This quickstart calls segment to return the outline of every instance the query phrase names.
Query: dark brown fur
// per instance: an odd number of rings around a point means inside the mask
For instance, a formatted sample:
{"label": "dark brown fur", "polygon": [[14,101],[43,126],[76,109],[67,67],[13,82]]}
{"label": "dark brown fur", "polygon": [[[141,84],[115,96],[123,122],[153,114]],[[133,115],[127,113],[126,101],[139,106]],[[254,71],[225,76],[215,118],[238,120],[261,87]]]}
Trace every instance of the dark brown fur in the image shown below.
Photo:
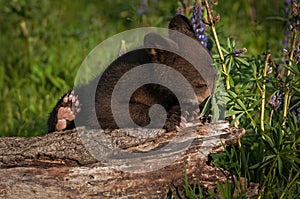
{"label": "dark brown fur", "polygon": [[[194,108],[204,101],[211,94],[208,87],[214,84],[214,76],[210,82],[206,82],[200,74],[190,63],[180,56],[171,52],[162,50],[158,48],[145,48],[131,51],[123,55],[116,60],[101,74],[101,78],[96,78],[89,84],[75,89],[75,93],[82,104],[81,111],[76,116],[76,125],[86,125],[92,127],[96,127],[100,124],[101,128],[108,128],[113,129],[118,128],[113,116],[111,108],[111,99],[114,88],[118,81],[125,73],[138,66],[149,63],[155,63],[164,64],[173,68],[180,72],[192,86],[197,96],[197,102],[187,100],[183,103],[187,105],[184,109]],[[138,126],[145,126],[150,123],[149,110],[152,105],[159,104],[163,106],[167,113],[167,119],[164,128],[170,131],[175,129],[176,125],[179,125],[180,119],[180,108],[178,100],[175,95],[170,90],[163,86],[155,84],[147,84],[137,89],[132,95],[129,104],[129,111],[132,119]],[[182,49],[187,44],[181,43],[180,39],[175,37],[174,38],[170,32],[169,39],[150,32],[144,39],[145,44],[153,42],[157,47],[168,45],[174,48],[178,48]],[[169,29],[176,30],[189,36],[196,39],[195,35],[189,22],[184,16],[178,15],[171,20],[169,25]],[[48,122],[49,132],[56,130],[55,128],[56,116],[58,108],[61,104],[61,99],[50,115]],[[127,126],[126,114],[128,107],[128,102],[122,103],[122,99],[120,99],[121,102],[118,107],[118,114],[125,117],[123,125]],[[204,58],[205,65],[212,65],[212,59],[207,51]],[[160,125],[160,118],[151,118],[155,120],[154,124]],[[74,128],[74,121],[68,124],[67,129]],[[168,79],[173,79],[165,74],[161,74],[161,78]],[[152,75],[152,71],[150,69],[147,74]],[[97,85],[96,89],[93,85]],[[184,89],[181,90],[184,94]],[[157,126],[150,126],[154,128]]]}

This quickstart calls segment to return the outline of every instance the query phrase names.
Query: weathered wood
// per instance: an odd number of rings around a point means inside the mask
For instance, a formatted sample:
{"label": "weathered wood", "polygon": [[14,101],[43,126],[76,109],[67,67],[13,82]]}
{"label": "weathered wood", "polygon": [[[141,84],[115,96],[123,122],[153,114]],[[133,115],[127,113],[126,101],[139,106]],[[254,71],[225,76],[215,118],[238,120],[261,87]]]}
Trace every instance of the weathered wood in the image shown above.
{"label": "weathered wood", "polygon": [[[82,127],[77,130],[52,133],[41,137],[25,138],[0,138],[0,198],[7,198],[124,198],[161,198],[166,197],[170,185],[182,189],[185,169],[191,184],[196,183],[205,188],[214,190],[218,181],[223,182],[230,176],[229,172],[213,167],[209,164],[208,155],[212,153],[217,153],[224,150],[223,146],[236,144],[240,136],[244,134],[244,130],[231,127],[226,123],[217,123],[187,128],[182,131],[180,139],[175,139],[176,132],[167,133],[156,130],[147,131],[149,136],[144,136],[142,130],[138,131],[134,129],[107,131],[103,134],[96,130],[88,130]],[[158,151],[152,155],[135,156],[128,160],[112,158],[100,161],[94,157],[95,153],[87,150],[95,147],[107,145],[107,141],[103,141],[94,138],[104,136],[118,145],[122,151],[137,154],[147,154],[146,152]],[[169,152],[163,148],[170,142],[178,146],[183,143],[190,142],[190,146],[184,150],[179,147]],[[164,162],[175,155],[177,158],[169,164],[164,166]],[[91,140],[86,141],[82,136],[91,136]],[[151,170],[144,165],[153,165]],[[109,147],[115,148],[115,145],[110,143]],[[163,167],[159,167],[162,163]]]}

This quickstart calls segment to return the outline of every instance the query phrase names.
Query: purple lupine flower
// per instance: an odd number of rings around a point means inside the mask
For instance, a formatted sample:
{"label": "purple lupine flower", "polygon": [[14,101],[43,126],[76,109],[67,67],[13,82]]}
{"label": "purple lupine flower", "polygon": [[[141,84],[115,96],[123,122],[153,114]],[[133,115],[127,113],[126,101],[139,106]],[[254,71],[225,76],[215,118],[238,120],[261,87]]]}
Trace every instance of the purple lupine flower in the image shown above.
{"label": "purple lupine flower", "polygon": [[285,0],[284,4],[285,6],[284,10],[285,16],[285,17],[287,20],[285,26],[286,24],[287,29],[284,30],[285,39],[283,41],[284,48],[286,48],[288,44],[288,41],[290,37],[290,33],[289,29],[292,28],[296,28],[294,27],[299,26],[300,12],[300,0]]}
{"label": "purple lupine flower", "polygon": [[290,10],[292,2],[292,0],[285,0],[284,4],[285,6],[284,11],[285,17],[287,20],[285,26],[286,27],[287,27],[284,31],[284,35],[285,37],[283,41],[282,40],[282,44],[285,49],[288,48],[288,42],[290,38],[290,33],[289,26],[291,25],[290,23],[291,21]]}
{"label": "purple lupine flower", "polygon": [[239,57],[247,52],[247,49],[245,48],[241,48],[243,49],[238,49],[234,50],[233,55],[235,57]]}
{"label": "purple lupine flower", "polygon": [[298,41],[298,45],[295,47],[294,52],[294,60],[296,64],[300,67],[300,41]]}
{"label": "purple lupine flower", "polygon": [[267,70],[267,74],[271,74],[273,72],[273,68],[272,65],[269,64]]}
{"label": "purple lupine flower", "polygon": [[[292,6],[291,21],[291,25],[292,29],[295,29],[295,31],[299,31],[300,29],[300,0],[291,0]],[[293,50],[293,60],[300,68],[300,40],[298,40],[294,49]],[[295,105],[291,111],[296,117],[298,121],[299,126],[300,124],[300,106],[298,103],[296,106]]]}
{"label": "purple lupine flower", "polygon": [[148,0],[141,0],[140,3],[140,7],[137,11],[137,14],[141,15],[144,14],[148,14],[149,12],[148,4]]}
{"label": "purple lupine flower", "polygon": [[[292,50],[293,52],[293,60],[299,67],[300,65],[300,41],[297,41],[295,48],[293,49],[290,48],[291,43],[288,42],[291,40],[291,31],[300,30],[300,0],[286,0],[284,1],[285,7],[284,11],[286,20],[287,18],[285,26],[287,27],[284,31],[284,35],[285,37],[282,43],[283,43],[283,47],[284,53],[286,58],[283,58],[283,64],[286,60],[288,56],[289,57]],[[280,90],[273,94],[269,103],[275,110],[282,108],[283,102],[284,94],[285,93]],[[298,121],[299,126],[300,124],[300,108],[299,104],[295,106],[293,106],[290,104],[289,108],[291,111],[296,117]],[[283,67],[282,63],[281,66],[278,68],[280,72],[281,71]]]}
{"label": "purple lupine flower", "polygon": [[205,34],[206,27],[202,20],[203,15],[201,6],[200,5],[196,3],[195,7],[194,7],[191,19],[192,26],[195,33],[197,37],[201,43],[202,44],[206,47],[207,47],[207,42],[208,40],[206,35]]}
{"label": "purple lupine flower", "polygon": [[298,105],[296,105],[291,111],[291,113],[295,115],[297,119],[298,123],[299,126],[300,124],[300,106]]}
{"label": "purple lupine flower", "polygon": [[282,107],[284,94],[280,91],[277,91],[277,92],[272,95],[274,96],[272,96],[270,101],[269,104],[276,110],[280,109]]}

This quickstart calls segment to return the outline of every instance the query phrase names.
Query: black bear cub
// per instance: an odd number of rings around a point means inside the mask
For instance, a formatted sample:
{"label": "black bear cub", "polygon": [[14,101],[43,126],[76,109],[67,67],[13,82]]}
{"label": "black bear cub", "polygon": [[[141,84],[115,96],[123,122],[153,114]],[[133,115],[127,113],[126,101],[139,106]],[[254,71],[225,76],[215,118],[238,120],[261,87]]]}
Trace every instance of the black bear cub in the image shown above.
{"label": "black bear cub", "polygon": [[[100,125],[102,129],[116,129],[118,126],[112,112],[111,101],[114,88],[118,81],[125,73],[142,64],[154,63],[167,65],[182,74],[192,87],[196,95],[196,101],[187,99],[184,103],[188,106],[181,107],[179,102],[175,94],[165,86],[156,84],[146,84],[140,87],[132,93],[129,103],[119,103],[118,107],[118,114],[121,118],[124,115],[123,127],[127,125],[126,114],[129,111],[131,119],[138,125],[142,127],[152,123],[151,128],[156,128],[155,124],[160,125],[159,118],[150,118],[149,113],[151,107],[156,104],[162,105],[166,112],[166,119],[162,127],[168,131],[172,131],[184,126],[187,121],[199,115],[199,105],[204,102],[210,95],[215,82],[215,75],[205,79],[201,77],[208,74],[200,74],[191,63],[175,53],[157,48],[145,48],[141,49],[136,49],[122,55],[109,65],[105,71],[101,74],[101,78],[96,78],[88,84],[77,87],[65,94],[58,102],[50,114],[48,121],[48,132],[58,131],[75,128],[75,124],[74,120],[76,119],[76,126],[83,125],[96,129]],[[181,42],[180,38],[172,37],[171,33],[167,38],[154,33],[150,33],[144,37],[144,43],[153,43],[157,46],[163,45],[167,45],[175,49],[180,49],[185,47],[186,43]],[[198,41],[193,30],[189,20],[185,17],[181,15],[177,15],[169,22],[169,29],[177,31],[186,35]],[[200,49],[201,53],[199,67],[204,67],[211,66],[213,61],[207,49],[201,45]],[[161,78],[167,79],[172,78],[161,73]],[[149,70],[149,76],[153,75]],[[178,86],[182,83],[178,81]],[[95,89],[92,85],[97,85]],[[131,127],[129,123],[127,127]],[[182,92],[185,92],[183,87]]]}

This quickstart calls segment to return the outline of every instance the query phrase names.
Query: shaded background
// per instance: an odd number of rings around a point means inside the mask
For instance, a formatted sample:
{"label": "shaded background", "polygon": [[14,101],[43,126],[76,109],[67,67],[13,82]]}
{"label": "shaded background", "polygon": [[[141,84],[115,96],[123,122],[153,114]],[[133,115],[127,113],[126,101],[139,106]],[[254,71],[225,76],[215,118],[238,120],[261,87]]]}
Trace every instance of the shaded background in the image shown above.
{"label": "shaded background", "polygon": [[[149,0],[147,9],[141,6],[140,0],[125,1],[121,0],[78,0],[70,1],[50,0],[33,1],[17,0],[8,1],[0,0],[0,132],[0,136],[30,136],[43,134],[47,132],[46,122],[49,113],[59,98],[67,91],[71,89],[78,69],[85,57],[94,47],[107,38],[121,31],[137,27],[148,26],[167,27],[169,21],[176,13],[178,1]],[[215,11],[220,14],[221,20],[217,25],[221,42],[226,43],[228,37],[235,40],[238,48],[247,47],[249,55],[260,55],[269,47],[273,54],[282,53],[284,1],[276,0],[265,0],[261,1],[247,0],[220,0],[219,5],[214,7]]]}

